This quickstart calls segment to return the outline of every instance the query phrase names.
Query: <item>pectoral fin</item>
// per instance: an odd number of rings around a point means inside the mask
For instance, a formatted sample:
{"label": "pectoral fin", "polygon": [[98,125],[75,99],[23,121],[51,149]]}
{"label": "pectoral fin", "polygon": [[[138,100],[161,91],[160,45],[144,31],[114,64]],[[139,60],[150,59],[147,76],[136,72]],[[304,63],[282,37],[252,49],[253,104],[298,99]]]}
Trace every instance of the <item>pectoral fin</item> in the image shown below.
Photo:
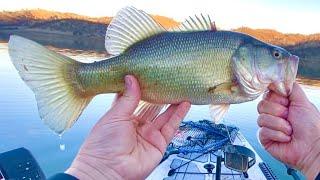
{"label": "pectoral fin", "polygon": [[230,106],[230,104],[225,104],[213,105],[213,104],[209,106],[210,110],[210,114],[212,118],[215,123],[219,123],[220,121],[226,113],[228,110]]}
{"label": "pectoral fin", "polygon": [[162,104],[154,104],[143,101],[140,101],[137,109],[135,110],[134,114],[140,119],[147,119],[151,121],[153,121],[158,115],[161,111],[166,105]]}
{"label": "pectoral fin", "polygon": [[225,82],[227,83],[222,83],[218,85],[211,87],[209,87],[208,92],[211,93],[218,93],[231,94],[237,91],[237,87],[234,83],[230,82]]}

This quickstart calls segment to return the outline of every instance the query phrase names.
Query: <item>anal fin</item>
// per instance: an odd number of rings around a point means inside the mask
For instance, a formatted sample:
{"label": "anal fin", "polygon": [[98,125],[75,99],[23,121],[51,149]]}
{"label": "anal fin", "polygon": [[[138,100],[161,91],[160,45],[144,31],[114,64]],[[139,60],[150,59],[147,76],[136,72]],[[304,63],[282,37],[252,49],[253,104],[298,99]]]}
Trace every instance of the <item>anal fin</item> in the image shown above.
{"label": "anal fin", "polygon": [[210,110],[210,114],[212,118],[215,123],[219,123],[220,121],[226,113],[228,110],[230,106],[230,104],[223,104],[215,105],[213,104],[209,106]]}

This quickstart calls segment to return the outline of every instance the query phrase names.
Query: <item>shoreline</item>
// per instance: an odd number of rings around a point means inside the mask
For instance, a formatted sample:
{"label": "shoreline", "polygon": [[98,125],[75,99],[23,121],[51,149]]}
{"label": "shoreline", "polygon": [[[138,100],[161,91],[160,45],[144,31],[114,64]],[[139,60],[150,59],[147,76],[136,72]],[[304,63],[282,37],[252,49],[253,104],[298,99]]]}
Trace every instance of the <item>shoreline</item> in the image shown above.
{"label": "shoreline", "polygon": [[0,42],[8,42],[10,35],[18,35],[40,43],[40,44],[48,46],[48,45],[53,46],[59,48],[65,48],[77,50],[92,50],[100,52],[105,51],[106,51],[104,47],[104,37],[94,36],[90,36],[74,35],[70,32],[62,32],[43,30],[26,29],[22,30],[6,30],[0,29]]}

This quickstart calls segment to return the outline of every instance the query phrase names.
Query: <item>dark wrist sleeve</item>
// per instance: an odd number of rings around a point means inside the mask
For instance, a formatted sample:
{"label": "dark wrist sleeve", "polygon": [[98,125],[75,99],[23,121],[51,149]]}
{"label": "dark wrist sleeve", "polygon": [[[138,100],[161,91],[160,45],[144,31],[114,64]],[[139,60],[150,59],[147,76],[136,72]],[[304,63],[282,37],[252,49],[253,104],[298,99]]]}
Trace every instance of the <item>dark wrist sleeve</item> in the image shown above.
{"label": "dark wrist sleeve", "polygon": [[51,177],[47,179],[49,180],[79,180],[79,179],[71,175],[64,173],[59,173],[54,175]]}
{"label": "dark wrist sleeve", "polygon": [[315,179],[316,180],[320,180],[320,171],[319,173]]}

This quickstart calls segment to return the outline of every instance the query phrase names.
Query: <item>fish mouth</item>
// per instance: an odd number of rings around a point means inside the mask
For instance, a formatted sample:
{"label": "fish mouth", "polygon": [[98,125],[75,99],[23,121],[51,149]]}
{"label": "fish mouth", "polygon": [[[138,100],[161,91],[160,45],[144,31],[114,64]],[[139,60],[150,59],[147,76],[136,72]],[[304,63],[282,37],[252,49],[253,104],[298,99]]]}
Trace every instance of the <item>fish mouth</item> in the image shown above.
{"label": "fish mouth", "polygon": [[284,78],[283,80],[274,82],[270,84],[268,88],[273,91],[285,97],[290,95],[292,90],[293,84],[295,81],[297,73],[299,61],[299,57],[294,55],[291,55],[288,59],[285,67],[284,68]]}

